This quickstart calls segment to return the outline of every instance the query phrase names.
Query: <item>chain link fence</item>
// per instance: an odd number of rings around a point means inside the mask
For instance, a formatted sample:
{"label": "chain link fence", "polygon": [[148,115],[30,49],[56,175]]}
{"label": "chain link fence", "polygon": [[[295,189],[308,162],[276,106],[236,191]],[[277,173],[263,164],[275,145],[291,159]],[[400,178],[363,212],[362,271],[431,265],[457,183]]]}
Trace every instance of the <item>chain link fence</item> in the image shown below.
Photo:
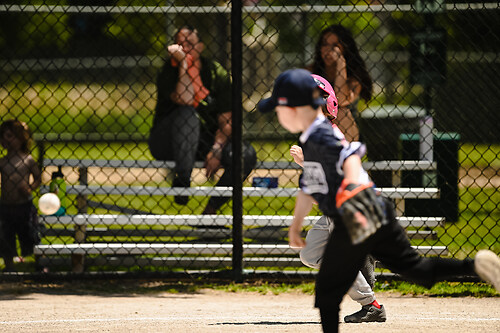
{"label": "chain link fence", "polygon": [[[399,223],[405,227],[413,244],[425,256],[473,257],[479,248],[488,248],[499,254],[500,155],[499,130],[500,24],[498,3],[436,0],[398,1],[245,1],[241,3],[202,1],[160,1],[70,0],[34,2],[0,2],[0,118],[3,123],[16,119],[27,124],[32,133],[31,153],[41,172],[41,184],[38,189],[36,167],[22,165],[11,171],[13,146],[2,131],[1,248],[0,275],[55,272],[127,272],[135,274],[189,272],[233,272],[236,279],[244,272],[312,275],[316,271],[303,265],[298,252],[287,245],[287,227],[291,222],[301,168],[290,155],[289,148],[299,140],[279,126],[275,115],[258,114],[255,104],[270,93],[274,79],[281,71],[294,67],[305,67],[331,81],[340,105],[337,124],[349,139],[361,139],[369,150],[363,164],[384,194],[395,201]],[[39,225],[27,216],[29,195],[22,183],[30,172],[34,207],[43,193],[56,192],[62,207],[51,216],[37,211]],[[316,208],[306,222],[304,235],[322,215]]]}

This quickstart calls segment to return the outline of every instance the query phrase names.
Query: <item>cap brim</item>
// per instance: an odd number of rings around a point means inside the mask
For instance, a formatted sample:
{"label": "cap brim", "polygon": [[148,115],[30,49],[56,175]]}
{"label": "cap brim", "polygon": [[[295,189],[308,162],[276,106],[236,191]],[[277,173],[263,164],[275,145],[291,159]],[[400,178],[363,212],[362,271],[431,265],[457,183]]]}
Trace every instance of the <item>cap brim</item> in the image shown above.
{"label": "cap brim", "polygon": [[276,104],[271,96],[270,98],[264,99],[260,101],[257,105],[257,109],[262,113],[268,113],[273,111],[276,106]]}

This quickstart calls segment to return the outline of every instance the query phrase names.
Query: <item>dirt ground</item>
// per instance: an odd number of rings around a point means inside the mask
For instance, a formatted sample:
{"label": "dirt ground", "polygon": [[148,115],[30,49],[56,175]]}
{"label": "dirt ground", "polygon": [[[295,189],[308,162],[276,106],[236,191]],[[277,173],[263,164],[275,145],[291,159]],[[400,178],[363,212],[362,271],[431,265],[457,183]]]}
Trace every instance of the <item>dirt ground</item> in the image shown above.
{"label": "dirt ground", "polygon": [[[318,311],[313,306],[313,296],[297,292],[289,292],[276,295],[245,292],[228,292],[205,289],[195,292],[177,293],[157,292],[142,294],[114,294],[94,292],[90,294],[69,291],[40,291],[36,292],[6,291],[0,289],[0,332],[191,332],[321,332]],[[403,296],[393,293],[378,293],[378,301],[386,307],[388,318],[386,323],[340,324],[340,332],[406,332],[468,332],[495,333],[500,332],[500,297],[475,298],[469,297],[458,297],[448,298]],[[344,299],[341,311],[342,317],[360,309],[351,299]]]}

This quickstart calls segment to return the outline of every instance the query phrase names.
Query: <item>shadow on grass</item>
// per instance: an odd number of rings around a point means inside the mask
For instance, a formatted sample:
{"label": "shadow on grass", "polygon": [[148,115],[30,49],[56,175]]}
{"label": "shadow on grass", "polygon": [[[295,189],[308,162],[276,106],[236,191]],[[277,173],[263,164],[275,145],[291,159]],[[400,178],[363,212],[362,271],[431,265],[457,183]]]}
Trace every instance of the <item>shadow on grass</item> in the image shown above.
{"label": "shadow on grass", "polygon": [[56,295],[96,295],[94,296],[132,297],[135,295],[149,295],[154,296],[160,293],[182,294],[196,294],[200,288],[194,282],[178,281],[157,281],[141,279],[131,280],[124,280],[120,279],[112,280],[82,280],[44,283],[31,281],[15,282],[4,282],[0,284],[0,300],[10,299],[13,297],[35,293],[51,294]]}

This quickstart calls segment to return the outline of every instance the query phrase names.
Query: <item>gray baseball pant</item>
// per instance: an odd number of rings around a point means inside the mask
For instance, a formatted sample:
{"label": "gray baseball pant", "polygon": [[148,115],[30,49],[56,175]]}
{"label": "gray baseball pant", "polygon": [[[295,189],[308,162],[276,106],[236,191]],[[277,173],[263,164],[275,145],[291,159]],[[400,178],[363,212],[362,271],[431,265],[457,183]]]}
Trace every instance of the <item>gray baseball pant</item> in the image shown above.
{"label": "gray baseball pant", "polygon": [[[322,216],[313,226],[308,232],[306,238],[306,245],[300,252],[300,258],[303,264],[312,268],[319,269],[320,267],[324,252],[334,225],[332,220],[326,216]],[[347,293],[352,299],[363,306],[372,303],[375,299],[375,295],[367,281],[361,272],[359,272],[353,284]]]}

